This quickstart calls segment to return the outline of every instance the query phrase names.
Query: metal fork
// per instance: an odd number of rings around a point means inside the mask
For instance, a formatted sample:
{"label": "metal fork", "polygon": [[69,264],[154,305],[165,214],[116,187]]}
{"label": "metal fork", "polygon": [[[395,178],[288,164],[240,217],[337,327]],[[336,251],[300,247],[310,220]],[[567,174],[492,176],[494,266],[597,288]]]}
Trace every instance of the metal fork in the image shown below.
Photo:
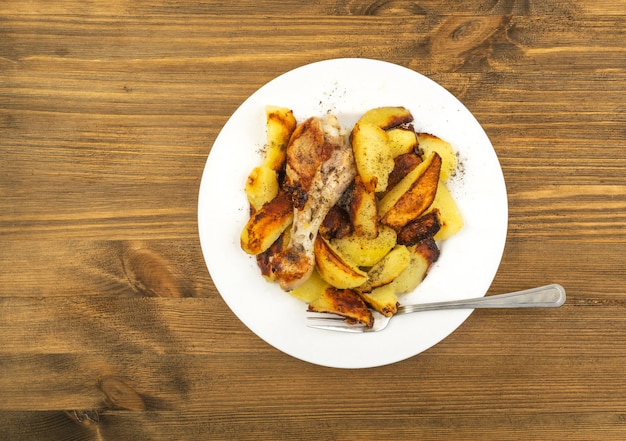
{"label": "metal fork", "polygon": [[392,317],[399,315],[424,311],[458,309],[493,308],[538,308],[559,307],[565,302],[566,296],[564,288],[557,283],[510,293],[469,299],[399,306],[396,314],[391,317],[387,317],[373,310],[374,320],[373,326],[369,328],[363,325],[346,323],[344,317],[324,315],[318,315],[306,317],[311,321],[307,326],[313,328],[344,332],[351,332],[356,333],[381,331],[387,327]]}

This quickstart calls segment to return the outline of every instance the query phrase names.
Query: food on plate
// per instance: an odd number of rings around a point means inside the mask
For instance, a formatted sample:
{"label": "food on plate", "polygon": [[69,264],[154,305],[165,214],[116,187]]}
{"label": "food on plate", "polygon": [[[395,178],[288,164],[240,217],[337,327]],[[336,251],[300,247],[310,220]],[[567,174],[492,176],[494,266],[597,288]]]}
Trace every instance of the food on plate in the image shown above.
{"label": "food on plate", "polygon": [[388,284],[398,277],[406,268],[410,262],[411,254],[407,247],[403,245],[396,245],[392,250],[368,270],[366,282],[356,287],[356,289],[362,292],[368,292],[375,288]]}
{"label": "food on plate", "polygon": [[394,188],[400,181],[420,164],[423,162],[421,155],[416,152],[405,153],[394,158],[394,167],[389,176],[388,183],[388,188]]}
{"label": "food on plate", "polygon": [[293,111],[287,108],[274,106],[266,106],[267,147],[264,164],[268,167],[277,171],[283,167],[286,156],[287,147],[292,133],[296,126],[296,120],[293,114]]}
{"label": "food on plate", "polygon": [[376,193],[367,189],[359,175],[355,179],[353,190],[351,194],[349,210],[349,219],[356,235],[360,237],[364,237],[368,239],[375,239],[378,235],[378,222],[377,199]]}
{"label": "food on plate", "polygon": [[406,176],[381,199],[379,206],[379,214],[382,223],[396,229],[402,227],[425,211],[434,201],[439,182],[439,176],[441,165],[441,156],[434,152]]}
{"label": "food on plate", "polygon": [[440,180],[438,187],[437,193],[429,211],[437,210],[439,213],[439,218],[441,227],[434,237],[438,241],[443,241],[457,233],[462,229],[464,223],[462,215],[455,201],[446,185]]}
{"label": "food on plate", "polygon": [[292,290],[304,282],[311,274],[315,266],[315,257],[314,246],[319,228],[327,214],[336,203],[353,180],[356,174],[352,150],[342,133],[337,118],[331,115],[323,119],[312,117],[296,127],[291,136],[286,152],[284,188],[290,196],[293,207],[293,222],[291,227],[290,240],[286,248],[269,258],[272,279],[278,282],[283,290]]}
{"label": "food on plate", "polygon": [[310,277],[306,281],[296,288],[289,292],[292,296],[301,300],[307,303],[309,303],[318,298],[325,289],[332,286],[320,276],[317,270],[314,270]]}
{"label": "food on plate", "polygon": [[249,175],[245,187],[245,193],[253,211],[259,210],[262,206],[276,197],[279,190],[278,175],[276,171],[267,165],[264,164],[257,167],[255,167]]}
{"label": "food on plate", "polygon": [[369,292],[365,292],[359,293],[367,305],[372,309],[388,317],[394,315],[397,311],[398,304],[399,304],[396,290],[391,284],[387,284],[374,289]]}
{"label": "food on plate", "polygon": [[319,273],[322,278],[331,285],[337,288],[353,288],[364,284],[368,279],[368,274],[356,265],[347,261],[324,239],[318,235],[314,247],[315,261]]}
{"label": "food on plate", "polygon": [[308,118],[298,124],[292,111],[283,107],[269,106],[266,110],[267,128],[267,150],[262,164],[252,170],[245,184],[245,191],[250,207],[250,216],[241,234],[241,246],[244,251],[255,256],[262,275],[295,297],[309,304],[309,310],[340,315],[350,323],[372,324],[371,309],[387,316],[395,314],[399,305],[398,296],[412,291],[420,284],[439,255],[439,243],[457,233],[463,226],[463,217],[445,183],[457,170],[456,154],[450,144],[434,135],[414,131],[411,112],[404,107],[379,107],[366,111],[348,133],[334,115]]}
{"label": "food on plate", "polygon": [[395,230],[385,225],[379,225],[378,236],[372,239],[354,233],[343,237],[330,240],[333,246],[341,256],[360,267],[370,267],[374,265],[388,253],[393,249],[397,241],[397,234]]}
{"label": "food on plate", "polygon": [[388,138],[388,146],[391,152],[392,157],[395,158],[401,155],[413,152],[418,148],[418,140],[417,135],[411,127],[400,126],[386,131]]}
{"label": "food on plate", "polygon": [[425,239],[435,236],[441,228],[440,214],[438,209],[434,207],[434,209],[410,222],[400,229],[397,236],[397,243],[405,245],[414,245]]}
{"label": "food on plate", "polygon": [[385,191],[387,187],[389,175],[394,167],[394,163],[390,148],[387,132],[376,125],[363,122],[357,122],[352,131],[350,137],[350,141],[354,152],[356,167],[363,184],[368,191],[374,191],[378,192]]}
{"label": "food on plate", "polygon": [[318,298],[310,302],[308,307],[308,311],[314,312],[338,314],[343,316],[353,323],[360,323],[366,326],[371,327],[373,323],[373,316],[362,297],[354,291],[349,289],[340,289],[333,287],[328,287],[322,292]]}
{"label": "food on plate", "polygon": [[433,152],[437,152],[442,160],[440,179],[444,181],[447,181],[457,168],[456,154],[451,144],[433,135],[426,133],[417,133],[420,148],[424,153],[425,158]]}
{"label": "food on plate", "polygon": [[395,279],[387,286],[391,286],[397,294],[404,294],[413,291],[421,282],[427,274],[432,264],[437,261],[439,254],[439,250],[434,239],[430,238],[408,248],[411,253],[411,257],[406,269]]}
{"label": "food on plate", "polygon": [[359,122],[372,124],[377,126],[384,130],[393,128],[413,122],[413,117],[410,111],[404,107],[400,106],[385,106],[369,109],[363,114],[359,120]]}
{"label": "food on plate", "polygon": [[281,192],[280,194],[253,213],[246,225],[242,231],[240,239],[242,249],[250,254],[258,254],[263,252],[271,246],[292,223],[294,217],[292,205],[288,193]]}

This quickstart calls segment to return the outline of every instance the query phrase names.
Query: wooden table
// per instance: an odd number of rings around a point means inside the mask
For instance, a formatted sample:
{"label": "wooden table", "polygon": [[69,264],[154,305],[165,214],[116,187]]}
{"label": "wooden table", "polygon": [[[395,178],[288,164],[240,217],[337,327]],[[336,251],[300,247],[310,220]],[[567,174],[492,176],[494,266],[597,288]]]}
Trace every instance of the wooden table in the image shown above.
{"label": "wooden table", "polygon": [[[624,288],[626,264],[626,1],[497,1],[475,0],[274,2],[263,0],[230,2],[6,0],[0,8],[0,439],[13,440],[293,440],[429,440],[622,440],[626,438],[626,313]],[[267,345],[235,318],[215,289],[200,251],[196,218],[199,181],[213,141],[231,113],[257,88],[281,73],[310,62],[337,57],[368,57],[392,62],[428,75],[459,97],[481,122],[497,151],[507,183],[510,216],[507,245],[489,295],[555,282],[567,288],[568,300],[560,310],[474,312],[457,331],[436,346],[406,361],[378,368],[355,370],[331,369],[299,361]]]}

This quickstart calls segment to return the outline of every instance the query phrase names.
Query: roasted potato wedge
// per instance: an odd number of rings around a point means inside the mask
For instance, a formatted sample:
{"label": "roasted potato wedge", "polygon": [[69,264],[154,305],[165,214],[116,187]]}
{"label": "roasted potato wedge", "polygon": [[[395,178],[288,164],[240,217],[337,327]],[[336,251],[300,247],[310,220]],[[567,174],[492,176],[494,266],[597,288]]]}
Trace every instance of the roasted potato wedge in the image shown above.
{"label": "roasted potato wedge", "polygon": [[296,120],[291,109],[274,106],[266,106],[266,113],[267,147],[264,164],[270,168],[277,171],[283,167],[286,157],[286,150],[291,136],[296,126]]}
{"label": "roasted potato wedge", "polygon": [[439,250],[436,243],[433,239],[427,239],[414,246],[408,247],[411,253],[410,260],[405,270],[389,284],[387,286],[399,295],[413,291],[422,282],[431,266],[439,258]]}
{"label": "roasted potato wedge", "polygon": [[394,163],[388,143],[388,136],[386,132],[374,124],[360,122],[355,125],[351,133],[350,138],[354,154],[357,171],[368,191],[375,192],[385,191],[388,183],[388,177],[394,167]]}
{"label": "roasted potato wedge", "polygon": [[395,229],[399,229],[424,212],[432,203],[435,198],[438,186],[441,163],[441,157],[434,151],[424,162],[420,164],[382,198],[378,208],[382,223]]}
{"label": "roasted potato wedge", "polygon": [[375,238],[378,234],[377,198],[375,192],[367,190],[360,176],[355,177],[355,184],[352,193],[350,203],[350,220],[356,235],[371,239]]}
{"label": "roasted potato wedge", "polygon": [[414,245],[423,240],[430,237],[434,237],[439,231],[441,227],[441,223],[439,219],[439,209],[433,209],[405,225],[398,233],[397,242],[406,246]]}
{"label": "roasted potato wedge", "polygon": [[350,262],[360,267],[370,267],[374,265],[386,255],[396,244],[397,233],[391,228],[384,225],[379,225],[379,232],[376,238],[370,239],[354,234],[340,238],[334,239],[330,241],[333,246],[338,252],[342,256]]}
{"label": "roasted potato wedge", "polygon": [[368,327],[373,326],[373,316],[361,296],[354,291],[349,289],[339,289],[332,287],[325,289],[319,297],[311,302],[308,307],[308,311],[312,312],[329,313],[336,314],[345,317],[352,323],[360,323]]}
{"label": "roasted potato wedge", "polygon": [[360,118],[359,122],[367,123],[375,125],[384,130],[399,126],[403,124],[407,124],[413,121],[413,117],[409,110],[404,107],[385,106],[385,107],[374,108],[369,110]]}
{"label": "roasted potato wedge", "polygon": [[323,292],[326,289],[331,286],[319,274],[315,269],[310,277],[300,286],[288,292],[293,296],[307,303],[311,302],[318,298]]}
{"label": "roasted potato wedge", "polygon": [[393,158],[415,151],[418,146],[418,140],[417,135],[412,128],[397,127],[386,131],[388,138],[388,144]]}
{"label": "roasted potato wedge", "polygon": [[449,177],[453,174],[457,167],[457,161],[456,154],[451,144],[433,135],[425,133],[418,133],[419,147],[423,152],[425,157],[429,156],[432,152],[437,152],[442,160],[440,180],[447,181]]}
{"label": "roasted potato wedge", "polygon": [[440,181],[438,185],[437,193],[429,211],[437,210],[439,212],[439,216],[441,227],[434,237],[435,240],[442,241],[454,235],[460,231],[464,224],[463,217],[455,201],[445,183]]}
{"label": "roasted potato wedge", "polygon": [[314,243],[315,260],[317,265],[317,269],[321,277],[332,286],[340,289],[353,288],[363,284],[367,281],[367,273],[361,270],[355,265],[345,260],[336,249],[335,249],[324,239],[319,234]]}
{"label": "roasted potato wedge", "polygon": [[248,201],[255,211],[260,209],[264,204],[275,198],[279,190],[278,176],[276,171],[268,166],[264,164],[254,168],[248,177],[245,186],[245,191]]}
{"label": "roasted potato wedge", "polygon": [[319,228],[318,232],[327,240],[344,237],[352,233],[354,229],[351,223],[350,216],[348,212],[338,205],[335,205],[330,209]]}
{"label": "roasted potato wedge", "polygon": [[291,228],[286,228],[276,241],[268,248],[264,251],[256,255],[257,265],[261,271],[262,276],[267,280],[272,282],[274,281],[271,261],[272,257],[285,250],[290,241],[291,233]]}
{"label": "roasted potato wedge", "polygon": [[384,285],[373,290],[367,293],[359,293],[367,305],[376,311],[388,317],[389,317],[395,314],[399,305],[397,295],[394,288],[389,285]]}
{"label": "roasted potato wedge", "polygon": [[281,192],[277,196],[254,213],[252,215],[242,231],[240,239],[242,249],[247,253],[255,255],[263,252],[269,248],[293,222],[293,206],[290,197],[285,193]]}
{"label": "roasted potato wedge", "polygon": [[388,178],[388,189],[395,187],[403,178],[413,170],[422,162],[422,158],[417,153],[413,152],[401,155],[394,158],[394,167]]}
{"label": "roasted potato wedge", "polygon": [[368,292],[375,288],[385,285],[391,282],[401,274],[405,270],[409,263],[411,258],[411,252],[403,245],[397,245],[367,272],[368,280],[356,289],[360,292]]}

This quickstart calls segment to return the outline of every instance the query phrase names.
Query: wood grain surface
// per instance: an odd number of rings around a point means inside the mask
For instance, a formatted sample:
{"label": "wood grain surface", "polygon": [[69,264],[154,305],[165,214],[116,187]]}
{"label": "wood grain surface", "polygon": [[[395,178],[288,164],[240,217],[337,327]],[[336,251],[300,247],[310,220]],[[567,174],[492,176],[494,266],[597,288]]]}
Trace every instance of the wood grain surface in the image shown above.
{"label": "wood grain surface", "polygon": [[[625,0],[573,1],[438,0],[202,1],[132,1],[6,0],[0,9],[0,440],[622,440],[626,438],[626,88],[626,4]],[[474,312],[456,332],[419,356],[389,366],[360,370],[329,369],[296,360],[267,345],[237,320],[216,291],[200,252],[196,216],[199,181],[212,144],[229,115],[254,91],[275,76],[306,63],[334,57],[367,57],[393,62],[430,76],[460,98],[485,128],[500,159],[508,190],[509,228],[504,257],[489,294],[556,282],[567,288],[568,300],[560,310]]]}

